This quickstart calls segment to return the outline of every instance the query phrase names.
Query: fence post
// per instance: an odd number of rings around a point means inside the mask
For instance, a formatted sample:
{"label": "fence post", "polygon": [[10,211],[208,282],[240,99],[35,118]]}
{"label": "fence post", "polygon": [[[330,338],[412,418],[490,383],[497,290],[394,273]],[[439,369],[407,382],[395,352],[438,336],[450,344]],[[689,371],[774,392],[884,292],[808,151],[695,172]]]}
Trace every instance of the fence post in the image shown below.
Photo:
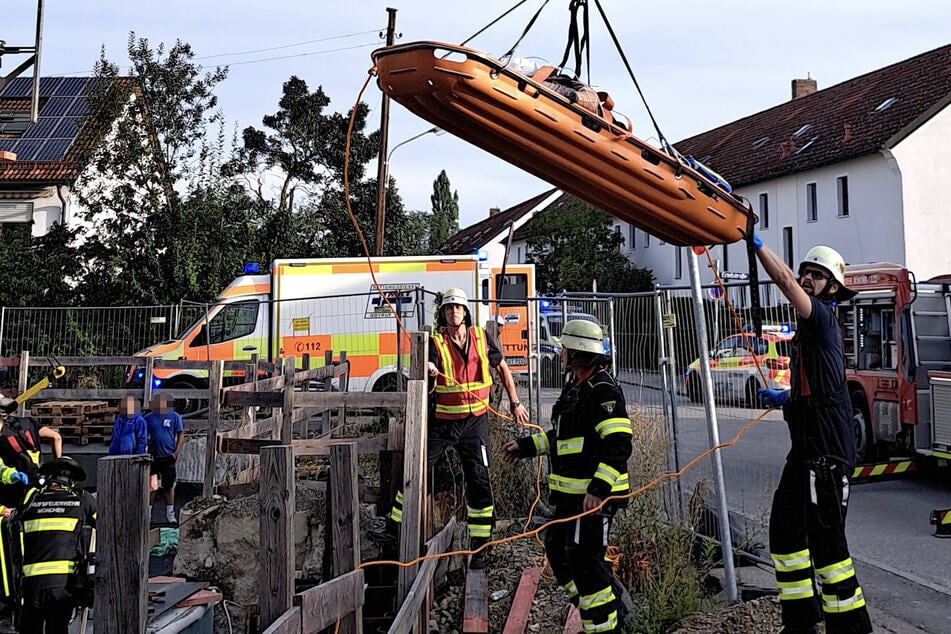
{"label": "fence post", "polygon": [[[330,457],[330,494],[332,514],[331,539],[333,550],[332,573],[333,577],[338,577],[356,569],[360,562],[359,521],[360,515],[357,464],[357,444],[352,442],[332,446]],[[339,631],[342,634],[362,634],[362,608],[358,607],[355,612],[341,619]]]}
{"label": "fence post", "polygon": [[203,489],[203,497],[207,498],[214,495],[217,447],[218,443],[217,432],[221,409],[221,392],[224,361],[219,360],[212,363],[209,370],[209,402],[206,444],[206,453]]}
{"label": "fence post", "polygon": [[[418,559],[420,550],[420,532],[422,525],[423,503],[426,481],[426,455],[427,381],[412,380],[408,382],[405,416],[405,434],[403,468],[403,505],[402,528],[400,532],[400,559],[405,562]],[[404,601],[417,573],[418,566],[400,568],[398,582],[397,603],[400,604]]]}
{"label": "fence post", "polygon": [[284,383],[283,390],[282,420],[280,432],[280,439],[282,444],[287,445],[291,444],[293,436],[294,394],[295,383],[296,361],[295,357],[291,356],[285,358],[283,368]]}
{"label": "fence post", "polygon": [[93,629],[96,634],[120,634],[146,631],[148,615],[147,604],[149,498],[148,483],[150,459],[146,456],[113,456],[99,459],[97,464],[98,502],[96,570],[93,618]]}
{"label": "fence post", "polygon": [[[260,617],[259,626],[262,632],[293,605],[295,561],[294,525],[295,503],[294,461],[292,445],[278,445],[261,448],[261,478],[259,494],[260,537],[259,600]],[[293,368],[293,364],[287,363],[285,367]]]}
{"label": "fence post", "polygon": [[[338,378],[338,390],[342,393],[348,391],[348,381],[349,371],[345,374],[341,374]],[[338,426],[342,428],[346,423],[346,406],[342,404],[338,410]],[[346,363],[347,354],[346,351],[340,351],[339,356],[339,362],[341,365]]]}
{"label": "fence post", "polygon": [[[300,438],[305,439],[309,438],[310,416],[308,411],[308,415],[301,420]],[[302,371],[307,372],[310,368],[310,354],[305,352],[302,356],[302,362],[301,367]],[[310,380],[309,378],[302,382],[301,387],[301,392],[309,392]]]}
{"label": "fence post", "polygon": [[[20,354],[20,361],[18,383],[18,390],[17,395],[22,394],[26,391],[28,387],[29,351],[23,350]],[[20,403],[17,409],[17,415],[21,417],[25,416],[26,401]]]}
{"label": "fence post", "polygon": [[146,357],[143,378],[143,407],[147,407],[150,402],[151,404],[153,387],[154,358],[153,356]]}
{"label": "fence post", "polygon": [[[327,434],[332,428],[331,413],[329,409],[325,409],[321,414],[321,434]],[[333,364],[333,350],[325,350],[324,366],[325,370],[329,370]],[[329,394],[332,389],[332,377],[324,377],[323,384],[323,388],[324,392]]]}

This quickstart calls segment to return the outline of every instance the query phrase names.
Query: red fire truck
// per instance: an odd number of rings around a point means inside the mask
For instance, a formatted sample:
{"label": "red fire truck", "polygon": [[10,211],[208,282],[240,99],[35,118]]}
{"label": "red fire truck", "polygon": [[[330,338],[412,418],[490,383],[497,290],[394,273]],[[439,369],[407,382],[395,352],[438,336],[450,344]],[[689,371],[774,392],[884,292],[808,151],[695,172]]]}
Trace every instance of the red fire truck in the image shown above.
{"label": "red fire truck", "polygon": [[847,379],[852,399],[859,462],[868,462],[896,451],[901,454],[931,456],[945,462],[951,458],[951,322],[948,317],[951,306],[951,274],[919,282],[910,270],[891,262],[848,266],[845,275],[846,286],[859,292],[854,298],[839,305],[839,320],[843,327]]}

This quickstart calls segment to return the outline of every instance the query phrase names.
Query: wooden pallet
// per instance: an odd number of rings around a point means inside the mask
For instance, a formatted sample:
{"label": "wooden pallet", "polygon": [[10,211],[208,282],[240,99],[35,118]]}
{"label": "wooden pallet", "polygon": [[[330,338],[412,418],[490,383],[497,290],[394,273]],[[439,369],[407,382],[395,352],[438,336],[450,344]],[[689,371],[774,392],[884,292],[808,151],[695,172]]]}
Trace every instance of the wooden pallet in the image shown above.
{"label": "wooden pallet", "polygon": [[30,409],[34,416],[61,416],[59,417],[83,416],[92,414],[107,413],[111,409],[109,405],[106,401],[51,401],[37,404]]}

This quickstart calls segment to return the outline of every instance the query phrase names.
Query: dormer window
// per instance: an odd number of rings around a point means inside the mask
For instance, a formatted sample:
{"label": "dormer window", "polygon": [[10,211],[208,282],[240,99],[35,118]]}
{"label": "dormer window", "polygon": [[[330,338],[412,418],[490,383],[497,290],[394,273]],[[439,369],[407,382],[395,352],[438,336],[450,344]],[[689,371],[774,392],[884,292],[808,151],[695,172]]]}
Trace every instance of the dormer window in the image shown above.
{"label": "dormer window", "polygon": [[793,138],[799,138],[807,132],[813,127],[811,123],[804,125],[793,134]]}

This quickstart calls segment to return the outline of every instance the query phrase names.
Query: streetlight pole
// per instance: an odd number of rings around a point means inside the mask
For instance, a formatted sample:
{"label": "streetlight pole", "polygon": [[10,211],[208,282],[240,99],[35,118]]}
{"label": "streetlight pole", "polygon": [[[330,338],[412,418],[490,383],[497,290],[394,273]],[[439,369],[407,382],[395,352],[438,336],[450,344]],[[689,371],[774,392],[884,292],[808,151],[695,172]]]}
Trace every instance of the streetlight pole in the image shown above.
{"label": "streetlight pole", "polygon": [[[376,213],[376,225],[375,256],[379,257],[383,255],[385,212],[385,168],[384,159],[387,155],[389,116],[389,105],[390,100],[387,94],[383,91],[381,106],[381,137],[378,164],[378,197]],[[386,35],[386,46],[391,46],[395,43],[396,9],[387,7],[388,17],[388,23]]]}
{"label": "streetlight pole", "polygon": [[388,187],[390,158],[398,148],[428,134],[443,135],[445,131],[437,127],[433,127],[396,144],[386,155],[379,170],[377,213],[376,257],[383,256],[383,228],[384,224],[386,199]]}

